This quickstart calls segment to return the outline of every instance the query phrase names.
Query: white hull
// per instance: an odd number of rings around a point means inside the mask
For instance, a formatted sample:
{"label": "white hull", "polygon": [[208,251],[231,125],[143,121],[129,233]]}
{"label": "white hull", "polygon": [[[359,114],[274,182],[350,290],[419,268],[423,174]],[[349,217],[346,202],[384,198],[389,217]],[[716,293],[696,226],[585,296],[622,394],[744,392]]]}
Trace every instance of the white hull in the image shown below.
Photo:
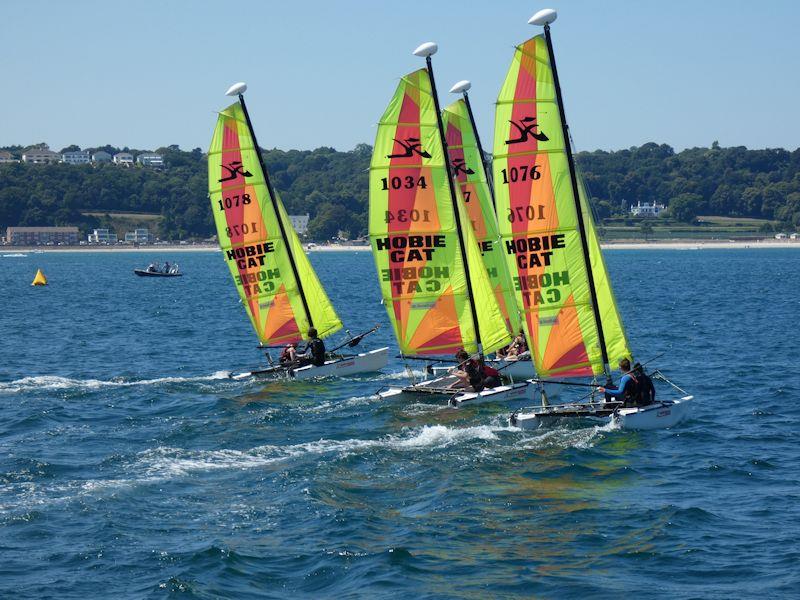
{"label": "white hull", "polygon": [[388,346],[371,351],[328,361],[323,365],[319,366],[309,365],[295,369],[269,369],[238,374],[233,376],[236,380],[250,377],[260,377],[278,379],[282,378],[302,380],[307,380],[315,378],[348,376],[361,373],[378,371],[388,364]]}
{"label": "white hull", "polygon": [[450,384],[458,381],[456,377],[446,376],[425,381],[404,387],[392,387],[379,393],[379,398],[386,399],[402,396],[421,397],[428,397],[434,400],[446,400],[450,405],[455,407],[467,404],[478,404],[486,402],[502,402],[514,400],[533,400],[536,390],[536,386],[527,381],[523,382],[499,386],[477,392],[464,390],[463,388],[448,388]]}
{"label": "white hull", "polygon": [[544,416],[541,410],[516,414],[510,420],[510,424],[525,429],[535,429],[563,419],[578,419],[604,423],[615,421],[622,429],[647,430],[669,428],[675,426],[687,417],[690,411],[692,396],[685,396],[678,400],[658,401],[649,406],[634,408],[620,408],[614,411],[604,410],[602,404],[593,404],[593,410],[582,404],[580,415],[561,415],[560,412],[573,410],[580,405],[559,405],[552,407]]}

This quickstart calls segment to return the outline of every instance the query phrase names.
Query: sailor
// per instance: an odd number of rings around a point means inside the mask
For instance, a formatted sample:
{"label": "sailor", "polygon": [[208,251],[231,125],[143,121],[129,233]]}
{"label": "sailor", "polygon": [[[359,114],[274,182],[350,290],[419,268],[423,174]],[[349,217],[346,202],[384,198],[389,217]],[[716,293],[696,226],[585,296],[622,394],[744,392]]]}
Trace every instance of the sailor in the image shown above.
{"label": "sailor", "polygon": [[499,371],[483,363],[482,359],[476,359],[472,357],[463,349],[457,352],[455,356],[459,363],[458,367],[451,373],[458,378],[458,381],[449,387],[461,387],[466,388],[471,387],[474,391],[479,392],[487,388],[491,389],[500,385],[500,376]]}
{"label": "sailor", "polygon": [[311,327],[308,331],[308,341],[304,353],[304,364],[312,364],[315,366],[321,366],[325,364],[326,355],[326,351],[324,343],[318,336],[316,328]]}
{"label": "sailor", "polygon": [[279,358],[280,364],[286,366],[294,364],[297,360],[297,353],[296,348],[294,343],[289,343],[283,350]]}
{"label": "sailor", "polygon": [[654,385],[650,377],[645,373],[641,364],[637,362],[633,367],[633,373],[638,382],[639,393],[638,402],[638,406],[646,406],[655,402],[656,394]]}
{"label": "sailor", "polygon": [[619,361],[619,367],[623,374],[620,380],[617,388],[607,387],[597,387],[598,391],[604,393],[606,402],[618,401],[622,401],[626,407],[637,406],[640,397],[639,386],[639,382],[635,375],[631,371],[631,366],[630,362],[626,357]]}
{"label": "sailor", "polygon": [[514,338],[508,348],[506,354],[506,360],[518,360],[528,349],[523,330],[520,330],[518,334]]}

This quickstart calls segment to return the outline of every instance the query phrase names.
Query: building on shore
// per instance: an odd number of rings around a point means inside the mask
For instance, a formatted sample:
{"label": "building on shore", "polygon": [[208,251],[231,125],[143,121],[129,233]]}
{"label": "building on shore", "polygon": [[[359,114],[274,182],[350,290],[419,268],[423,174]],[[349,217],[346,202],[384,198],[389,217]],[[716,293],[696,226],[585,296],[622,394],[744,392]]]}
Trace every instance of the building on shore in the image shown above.
{"label": "building on shore", "polygon": [[62,158],[61,162],[68,164],[89,164],[91,159],[90,153],[87,151],[71,151],[62,153]]}
{"label": "building on shore", "polygon": [[22,161],[31,164],[41,164],[56,163],[60,162],[62,158],[60,154],[52,151],[46,146],[45,147],[26,150],[22,155]]}
{"label": "building on shore", "polygon": [[109,229],[94,229],[92,233],[88,235],[88,243],[93,244],[116,244],[118,241],[118,237],[116,233],[112,233]]}
{"label": "building on shore", "polygon": [[289,215],[290,221],[292,226],[299,235],[305,235],[308,230],[308,226],[310,215],[306,214],[304,215]]}
{"label": "building on shore", "polygon": [[630,211],[633,216],[642,217],[658,217],[665,208],[664,204],[658,204],[654,201],[653,204],[649,204],[638,201],[636,206],[631,205]]}
{"label": "building on shore", "polygon": [[134,165],[134,158],[132,154],[125,152],[121,152],[113,155],[113,162],[118,165],[121,165],[129,167]]}
{"label": "building on shore", "polygon": [[137,156],[136,161],[139,165],[146,166],[156,168],[160,168],[164,167],[164,163],[162,155],[151,153],[144,153]]}
{"label": "building on shore", "polygon": [[101,150],[96,152],[92,155],[91,159],[93,163],[111,163],[114,157],[109,153]]}
{"label": "building on shore", "polygon": [[0,151],[0,163],[17,163],[21,162],[17,159],[15,159],[11,153],[7,151]]}
{"label": "building on shore", "polygon": [[132,243],[145,244],[154,242],[154,236],[149,233],[149,229],[145,228],[138,228],[131,232],[126,232],[125,237],[125,243]]}
{"label": "building on shore", "polygon": [[74,227],[8,227],[6,231],[6,243],[12,245],[22,245],[26,246],[45,245],[77,245],[79,233],[78,228]]}

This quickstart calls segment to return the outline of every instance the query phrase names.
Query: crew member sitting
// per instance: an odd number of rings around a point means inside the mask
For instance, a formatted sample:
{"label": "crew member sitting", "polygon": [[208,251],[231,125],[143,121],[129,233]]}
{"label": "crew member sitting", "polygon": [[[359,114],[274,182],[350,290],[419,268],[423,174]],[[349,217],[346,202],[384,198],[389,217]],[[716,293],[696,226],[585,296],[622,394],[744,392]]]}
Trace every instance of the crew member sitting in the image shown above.
{"label": "crew member sitting", "polygon": [[294,343],[289,343],[283,350],[279,358],[280,364],[286,366],[291,365],[297,362],[297,352]]}
{"label": "crew member sitting", "polygon": [[598,391],[605,393],[605,402],[622,401],[626,407],[636,406],[639,400],[639,381],[631,371],[631,366],[630,362],[626,357],[619,361],[619,367],[623,374],[620,380],[617,388],[607,387],[597,387]]}
{"label": "crew member sitting", "polygon": [[324,343],[318,336],[317,330],[313,327],[308,329],[308,341],[303,354],[303,364],[312,364],[315,366],[321,366],[325,364],[326,355],[326,351]]}
{"label": "crew member sitting", "polygon": [[500,385],[500,375],[498,370],[484,364],[482,360],[470,357],[466,351],[462,349],[457,352],[456,357],[460,364],[452,373],[459,380],[450,386],[467,388],[471,387],[474,391],[479,392],[486,388],[493,388]]}

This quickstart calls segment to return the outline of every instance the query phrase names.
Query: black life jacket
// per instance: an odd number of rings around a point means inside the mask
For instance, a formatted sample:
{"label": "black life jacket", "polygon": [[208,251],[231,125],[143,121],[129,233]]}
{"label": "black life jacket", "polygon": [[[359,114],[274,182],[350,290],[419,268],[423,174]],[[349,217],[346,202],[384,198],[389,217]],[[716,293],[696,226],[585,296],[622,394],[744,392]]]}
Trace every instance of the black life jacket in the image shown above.
{"label": "black life jacket", "polygon": [[314,338],[308,341],[308,347],[311,351],[312,363],[316,366],[322,366],[325,362],[325,355],[326,353],[324,343],[320,338]]}

